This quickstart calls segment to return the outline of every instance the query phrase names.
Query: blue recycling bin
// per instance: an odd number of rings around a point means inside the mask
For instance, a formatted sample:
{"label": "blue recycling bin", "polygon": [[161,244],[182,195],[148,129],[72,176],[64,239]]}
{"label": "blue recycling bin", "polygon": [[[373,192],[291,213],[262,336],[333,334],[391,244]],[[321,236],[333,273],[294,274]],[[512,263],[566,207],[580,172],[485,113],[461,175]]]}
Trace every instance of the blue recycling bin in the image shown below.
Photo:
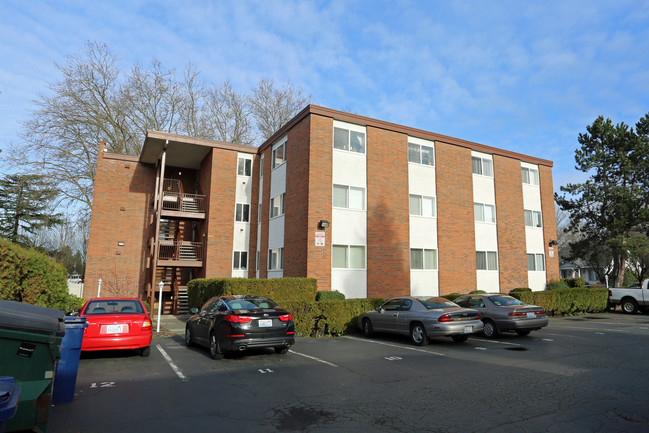
{"label": "blue recycling bin", "polygon": [[71,317],[67,316],[65,319],[65,334],[62,340],[61,347],[61,357],[57,364],[54,379],[52,397],[52,404],[66,403],[73,401],[82,343],[85,328],[88,326],[84,317]]}
{"label": "blue recycling bin", "polygon": [[0,433],[4,433],[4,427],[5,421],[13,417],[17,411],[21,388],[15,384],[15,381],[13,377],[0,377]]}

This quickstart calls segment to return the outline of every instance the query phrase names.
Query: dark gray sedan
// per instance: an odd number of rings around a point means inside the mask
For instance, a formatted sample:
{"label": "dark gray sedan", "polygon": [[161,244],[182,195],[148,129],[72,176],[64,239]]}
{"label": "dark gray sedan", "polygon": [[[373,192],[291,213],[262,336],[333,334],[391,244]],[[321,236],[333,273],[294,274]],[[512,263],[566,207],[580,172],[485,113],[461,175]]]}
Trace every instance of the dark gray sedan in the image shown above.
{"label": "dark gray sedan", "polygon": [[533,330],[538,330],[548,325],[548,319],[543,308],[539,306],[526,304],[519,300],[510,296],[501,294],[471,294],[457,297],[454,302],[461,306],[475,309],[480,312],[481,317],[484,323],[483,334],[489,338],[495,338],[500,332],[511,331],[515,332],[521,336],[526,336]]}
{"label": "dark gray sedan", "polygon": [[418,345],[428,344],[430,337],[450,337],[457,342],[465,342],[470,335],[481,331],[483,326],[479,314],[476,310],[463,308],[444,298],[438,297],[411,297],[407,296],[391,299],[375,310],[363,313],[360,317],[360,325],[366,338],[372,337],[375,332],[387,332],[410,336],[411,343]]}

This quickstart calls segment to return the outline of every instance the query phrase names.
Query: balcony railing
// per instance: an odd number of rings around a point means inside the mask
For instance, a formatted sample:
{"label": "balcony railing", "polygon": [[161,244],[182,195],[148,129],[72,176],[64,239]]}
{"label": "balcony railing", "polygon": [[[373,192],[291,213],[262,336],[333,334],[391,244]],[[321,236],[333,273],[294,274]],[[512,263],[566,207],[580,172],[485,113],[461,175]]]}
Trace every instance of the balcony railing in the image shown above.
{"label": "balcony railing", "polygon": [[203,244],[199,242],[178,241],[168,240],[161,240],[159,247],[159,260],[190,261],[202,261],[203,259],[204,251]]}
{"label": "balcony railing", "polygon": [[205,213],[205,195],[180,193],[176,192],[164,191],[162,199],[162,210],[176,211],[190,213]]}

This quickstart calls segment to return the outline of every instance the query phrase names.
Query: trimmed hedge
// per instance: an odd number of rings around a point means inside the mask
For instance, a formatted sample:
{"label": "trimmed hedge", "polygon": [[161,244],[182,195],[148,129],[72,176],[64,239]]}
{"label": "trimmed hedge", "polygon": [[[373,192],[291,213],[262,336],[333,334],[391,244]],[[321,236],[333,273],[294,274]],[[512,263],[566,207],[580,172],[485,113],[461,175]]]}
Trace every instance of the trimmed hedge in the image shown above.
{"label": "trimmed hedge", "polygon": [[570,287],[563,281],[559,280],[554,280],[547,283],[546,286],[545,290],[549,290],[566,289]]}
{"label": "trimmed hedge", "polygon": [[0,299],[10,300],[67,311],[71,311],[78,302],[68,293],[66,268],[52,260],[45,255],[32,249],[27,249],[0,238]]}
{"label": "trimmed hedge", "polygon": [[193,279],[188,284],[188,306],[199,308],[209,299],[214,296],[233,295],[252,295],[268,297],[283,306],[289,301],[295,301],[314,302],[316,298],[317,286],[317,280],[312,278],[285,278],[263,279],[231,278],[222,278],[220,279]]}
{"label": "trimmed hedge", "polygon": [[593,289],[587,289],[574,288],[570,289],[558,289],[534,292],[510,292],[510,295],[528,304],[541,305],[549,316],[582,314],[585,313],[604,312],[607,308],[608,298],[608,290],[599,288]]}
{"label": "trimmed hedge", "polygon": [[297,335],[304,337],[338,336],[355,332],[358,328],[358,318],[364,312],[375,309],[384,303],[385,299],[371,298],[369,299],[329,300],[312,302],[292,301],[281,303],[282,307],[293,314]]}
{"label": "trimmed hedge", "polygon": [[342,293],[338,291],[334,290],[335,291],[318,291],[316,295],[316,301],[333,300],[344,300],[346,296]]}
{"label": "trimmed hedge", "polygon": [[562,278],[561,281],[565,283],[569,288],[585,288],[585,281],[583,278],[579,277],[580,278]]}

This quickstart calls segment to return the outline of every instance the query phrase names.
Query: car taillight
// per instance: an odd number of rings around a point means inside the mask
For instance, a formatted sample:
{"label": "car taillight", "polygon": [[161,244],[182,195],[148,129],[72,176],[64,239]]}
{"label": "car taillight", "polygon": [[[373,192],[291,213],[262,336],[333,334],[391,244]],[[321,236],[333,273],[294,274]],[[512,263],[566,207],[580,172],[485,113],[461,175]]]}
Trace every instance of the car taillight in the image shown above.
{"label": "car taillight", "polygon": [[476,314],[478,315],[474,318],[477,320],[479,320],[481,317],[479,313]]}
{"label": "car taillight", "polygon": [[545,311],[543,310],[541,311],[536,311],[535,314],[540,315],[544,315],[545,313]]}
{"label": "car taillight", "polygon": [[248,316],[236,315],[226,315],[224,319],[232,323],[246,323],[251,322],[252,318],[252,317]]}
{"label": "car taillight", "polygon": [[455,320],[448,314],[443,314],[438,320],[438,322],[451,322]]}
{"label": "car taillight", "polygon": [[523,316],[527,316],[527,313],[519,312],[512,312],[508,313],[508,316],[518,317]]}
{"label": "car taillight", "polygon": [[291,313],[288,314],[280,315],[279,318],[280,321],[287,322],[293,320],[293,317]]}
{"label": "car taillight", "polygon": [[145,319],[142,324],[142,328],[145,328],[152,327],[152,323],[149,319]]}

